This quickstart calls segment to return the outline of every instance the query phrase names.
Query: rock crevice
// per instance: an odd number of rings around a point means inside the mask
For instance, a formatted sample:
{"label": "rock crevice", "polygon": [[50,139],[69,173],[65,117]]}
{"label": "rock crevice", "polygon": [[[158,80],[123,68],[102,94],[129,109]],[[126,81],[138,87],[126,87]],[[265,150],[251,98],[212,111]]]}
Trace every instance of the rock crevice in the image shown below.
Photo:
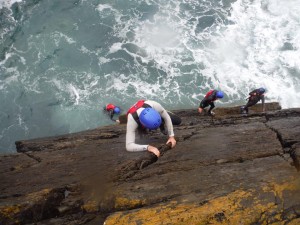
{"label": "rock crevice", "polygon": [[182,118],[182,124],[174,127],[177,141],[176,147],[172,149],[166,143],[167,137],[158,132],[151,132],[143,139],[137,141],[150,143],[161,150],[161,158],[147,152],[132,153],[125,150],[126,124],[114,125],[62,136],[16,142],[18,154],[0,156],[1,181],[0,186],[0,224],[35,224],[39,225],[66,224],[99,224],[112,225],[145,224],[149,225],[166,224],[180,225],[185,224],[253,224],[300,223],[300,178],[299,174],[300,144],[300,109],[281,109],[278,103],[266,103],[266,113],[260,113],[261,105],[252,107],[248,116],[239,115],[239,107],[217,108],[215,117],[199,115],[195,109],[178,110],[174,112]]}

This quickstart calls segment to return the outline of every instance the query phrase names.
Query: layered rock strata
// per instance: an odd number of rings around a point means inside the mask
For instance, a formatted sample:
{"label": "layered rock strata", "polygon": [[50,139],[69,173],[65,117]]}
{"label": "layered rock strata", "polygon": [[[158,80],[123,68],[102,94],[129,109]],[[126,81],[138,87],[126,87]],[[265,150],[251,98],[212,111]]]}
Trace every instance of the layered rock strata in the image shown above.
{"label": "layered rock strata", "polygon": [[289,109],[281,110],[278,103],[267,103],[267,113],[260,113],[261,105],[252,108],[248,116],[239,115],[239,107],[217,108],[215,117],[199,115],[195,109],[179,110],[174,112],[182,117],[182,124],[174,128],[178,145],[173,149],[164,144],[168,138],[158,131],[151,132],[138,141],[157,146],[163,155],[159,158],[147,152],[130,153],[125,150],[126,125],[113,125],[68,135],[16,142],[18,153],[0,156],[0,224],[78,224],[133,225],[184,224],[300,224],[300,109]]}

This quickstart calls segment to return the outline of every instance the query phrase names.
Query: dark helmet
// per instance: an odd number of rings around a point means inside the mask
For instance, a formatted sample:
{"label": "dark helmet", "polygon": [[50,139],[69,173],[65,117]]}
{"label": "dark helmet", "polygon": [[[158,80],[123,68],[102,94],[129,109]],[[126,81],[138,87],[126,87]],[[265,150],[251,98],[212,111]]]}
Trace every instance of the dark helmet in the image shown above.
{"label": "dark helmet", "polygon": [[217,91],[216,96],[218,98],[223,98],[224,97],[224,93],[221,91]]}
{"label": "dark helmet", "polygon": [[266,92],[266,89],[261,87],[261,88],[258,89],[260,94],[262,94]]}
{"label": "dark helmet", "polygon": [[121,110],[120,109],[119,107],[115,107],[113,111],[114,111],[115,114],[119,114]]}
{"label": "dark helmet", "polygon": [[158,128],[161,124],[162,120],[160,115],[157,111],[152,108],[145,108],[141,113],[139,116],[139,119],[142,125],[146,128],[151,129],[149,130],[154,130]]}

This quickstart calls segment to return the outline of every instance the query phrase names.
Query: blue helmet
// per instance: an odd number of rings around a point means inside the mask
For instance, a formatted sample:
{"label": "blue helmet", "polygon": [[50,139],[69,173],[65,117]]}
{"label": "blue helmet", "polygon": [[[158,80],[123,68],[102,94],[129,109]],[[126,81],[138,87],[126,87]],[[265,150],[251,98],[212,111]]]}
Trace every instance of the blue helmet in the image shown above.
{"label": "blue helmet", "polygon": [[142,125],[146,128],[151,129],[149,130],[154,130],[158,128],[161,124],[162,120],[160,115],[157,111],[152,108],[146,108],[140,113],[139,118],[139,119]]}
{"label": "blue helmet", "polygon": [[216,96],[218,98],[223,98],[224,97],[224,93],[221,91],[217,91]]}
{"label": "blue helmet", "polygon": [[113,113],[119,114],[121,110],[120,109],[119,107],[115,107],[113,111],[115,112]]}
{"label": "blue helmet", "polygon": [[261,88],[258,89],[260,94],[262,94],[266,92],[266,89],[261,87]]}

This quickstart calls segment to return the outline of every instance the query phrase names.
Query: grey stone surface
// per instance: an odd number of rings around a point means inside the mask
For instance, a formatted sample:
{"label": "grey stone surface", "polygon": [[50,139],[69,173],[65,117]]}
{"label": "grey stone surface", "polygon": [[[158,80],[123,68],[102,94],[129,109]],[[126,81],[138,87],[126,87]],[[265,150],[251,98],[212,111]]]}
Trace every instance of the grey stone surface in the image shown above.
{"label": "grey stone surface", "polygon": [[[267,113],[261,113],[259,105],[252,108],[248,116],[239,115],[239,107],[217,108],[215,117],[199,115],[195,109],[178,110],[174,112],[182,117],[182,124],[175,127],[177,146],[173,149],[165,145],[167,138],[157,130],[148,134],[141,142],[150,143],[158,147],[163,155],[159,159],[147,152],[130,153],[125,150],[125,142],[126,124],[114,125],[68,135],[31,140],[17,141],[18,154],[0,156],[0,224],[104,224],[129,224],[118,219],[118,223],[110,222],[120,215],[125,218],[130,215],[134,225],[135,218],[141,224],[146,224],[143,220],[151,221],[151,218],[137,216],[140,210],[151,210],[161,205],[167,209],[169,204],[180,209],[181,204],[197,204],[200,208],[212,203],[217,199],[232,195],[238,191],[244,191],[255,197],[242,199],[239,206],[251,209],[257,202],[268,209],[263,209],[263,216],[257,218],[249,212],[249,216],[256,224],[271,222],[281,217],[281,222],[296,224],[299,217],[300,188],[299,177],[299,165],[300,109],[280,110],[278,103],[267,103]],[[224,210],[209,217],[212,224],[235,218],[228,213],[229,208],[224,200]],[[200,217],[193,220],[182,212],[175,216],[192,224],[199,224],[194,221],[202,221]],[[164,221],[175,224],[171,217],[166,217]],[[239,224],[252,224],[246,219]]]}

